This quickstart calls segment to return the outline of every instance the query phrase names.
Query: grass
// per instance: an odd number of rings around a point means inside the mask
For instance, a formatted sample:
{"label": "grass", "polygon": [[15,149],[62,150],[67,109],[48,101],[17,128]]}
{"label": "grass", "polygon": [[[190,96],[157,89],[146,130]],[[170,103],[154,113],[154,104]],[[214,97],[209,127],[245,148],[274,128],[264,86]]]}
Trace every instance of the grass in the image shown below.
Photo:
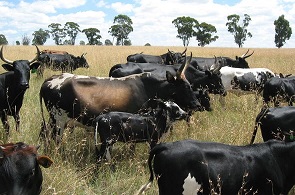
{"label": "grass", "polygon": [[[48,155],[55,163],[48,169],[42,168],[44,177],[42,195],[56,194],[61,195],[93,195],[134,194],[140,187],[148,181],[149,173],[146,163],[148,156],[148,144],[137,144],[135,154],[131,155],[127,145],[120,143],[115,143],[113,151],[113,160],[116,164],[116,172],[112,172],[108,163],[103,163],[99,166],[95,165],[94,137],[93,132],[88,132],[81,128],[76,128],[72,134],[66,131],[61,148],[52,150]],[[262,106],[261,96],[256,102],[254,95],[236,96],[232,94],[227,94],[225,108],[221,107],[218,96],[211,95],[213,112],[198,112],[194,114],[190,127],[183,121],[176,122],[173,131],[161,140],[163,142],[180,140],[189,138],[198,140],[213,141],[236,145],[244,145],[249,143],[253,131],[255,118]],[[77,69],[74,74],[79,74],[95,76],[108,76],[108,71],[113,65],[126,62],[126,57],[130,54],[143,52],[147,54],[162,54],[167,52],[168,47],[103,46],[40,46],[40,50],[47,49],[64,50],[75,55],[86,54],[90,69]],[[40,154],[44,153],[42,143],[38,141],[38,137],[41,125],[41,121],[39,101],[39,90],[45,78],[61,72],[54,72],[46,69],[42,79],[36,77],[36,73],[31,75],[30,86],[25,95],[24,102],[21,112],[21,131],[16,133],[13,118],[9,120],[11,124],[11,136],[5,141],[2,125],[0,125],[0,142],[13,142],[22,141],[30,144],[41,145]],[[254,49],[255,53],[247,59],[251,67],[266,67],[277,73],[290,74],[295,74],[294,70],[295,60],[295,49]],[[211,48],[189,47],[187,52],[192,52],[194,56],[226,56],[234,58],[246,52],[247,48]],[[9,60],[24,59],[32,59],[36,53],[35,46],[4,46],[4,56]],[[146,194],[157,194],[157,186],[155,181]],[[169,47],[172,51],[182,52],[184,47]],[[260,131],[258,131],[255,142],[262,142]]]}

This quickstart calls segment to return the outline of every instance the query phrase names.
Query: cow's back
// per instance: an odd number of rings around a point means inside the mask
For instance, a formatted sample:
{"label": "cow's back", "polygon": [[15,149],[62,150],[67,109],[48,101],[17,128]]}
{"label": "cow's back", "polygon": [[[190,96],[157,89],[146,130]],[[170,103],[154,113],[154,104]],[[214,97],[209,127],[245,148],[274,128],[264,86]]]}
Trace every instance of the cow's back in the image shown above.
{"label": "cow's back", "polygon": [[[272,194],[272,185],[282,191],[282,185],[280,181],[283,176],[278,161],[271,153],[273,154],[268,143],[257,145],[251,147],[247,146],[233,146],[217,143],[201,142],[190,140],[185,140],[180,142],[164,143],[159,145],[154,148],[151,153],[155,152],[154,163],[154,172],[158,176],[159,194],[182,194],[187,190],[198,189],[202,186],[203,194],[210,194],[210,190],[217,190],[221,190],[221,194],[237,194],[242,187],[246,191],[250,192],[252,188],[258,190],[259,194]],[[268,179],[272,180],[272,184],[268,182]],[[220,189],[218,189],[217,185],[221,185]]]}

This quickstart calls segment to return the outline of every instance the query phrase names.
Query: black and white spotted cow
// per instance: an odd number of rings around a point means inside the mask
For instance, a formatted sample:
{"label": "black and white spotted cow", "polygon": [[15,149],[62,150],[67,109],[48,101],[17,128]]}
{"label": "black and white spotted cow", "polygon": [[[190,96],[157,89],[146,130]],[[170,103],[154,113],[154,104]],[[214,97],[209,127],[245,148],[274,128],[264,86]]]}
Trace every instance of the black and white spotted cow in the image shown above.
{"label": "black and white spotted cow", "polygon": [[251,93],[260,93],[262,90],[266,81],[270,78],[274,77],[275,75],[272,71],[266,68],[247,68],[249,69],[241,68],[236,68],[225,66],[220,69],[222,83],[227,91],[231,92],[237,95]]}
{"label": "black and white spotted cow", "polygon": [[181,194],[185,195],[192,194],[197,195],[221,194],[225,195],[246,194],[268,195],[269,194],[281,195],[282,194],[287,195],[295,183],[295,157],[295,142],[284,142],[276,140],[272,140],[262,143],[244,146],[236,146],[219,143],[190,140],[184,140],[175,142],[159,144],[152,149],[148,160],[148,164],[150,171],[150,176],[149,183],[143,186],[137,193],[140,194],[144,192],[154,179],[154,173],[157,180],[160,195],[176,195]]}

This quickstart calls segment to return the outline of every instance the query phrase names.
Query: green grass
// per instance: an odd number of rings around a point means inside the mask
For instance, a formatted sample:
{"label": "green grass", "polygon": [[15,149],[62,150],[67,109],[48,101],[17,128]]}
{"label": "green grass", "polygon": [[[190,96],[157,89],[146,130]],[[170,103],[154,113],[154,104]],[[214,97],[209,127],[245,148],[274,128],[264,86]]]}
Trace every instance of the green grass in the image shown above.
{"label": "green grass", "polygon": [[[108,163],[103,163],[99,166],[95,165],[94,137],[92,132],[88,132],[81,128],[76,128],[72,134],[66,130],[61,148],[54,149],[47,155],[55,162],[49,169],[42,168],[44,177],[42,194],[47,195],[55,194],[64,195],[76,194],[84,195],[102,194],[102,195],[133,194],[144,184],[148,181],[149,173],[146,163],[148,156],[148,147],[145,143],[137,144],[135,154],[131,154],[127,145],[120,143],[115,143],[113,151],[113,161],[116,165],[116,172],[112,172]],[[190,126],[182,121],[176,122],[173,131],[161,140],[162,142],[173,141],[190,138],[200,140],[220,142],[235,145],[244,145],[249,143],[253,131],[255,118],[262,106],[261,96],[256,102],[254,95],[237,96],[230,94],[225,98],[226,104],[225,108],[220,105],[218,96],[211,95],[213,112],[199,112],[194,114]],[[65,50],[72,54],[79,55],[86,52],[86,57],[90,65],[90,69],[78,69],[74,73],[95,76],[107,76],[109,68],[118,63],[126,63],[126,57],[130,54],[143,52],[147,54],[162,54],[167,52],[168,47],[151,47],[81,46],[40,46],[40,49],[48,49]],[[4,131],[1,124],[0,136],[2,142],[14,142],[21,141],[36,145],[41,144],[40,154],[44,154],[43,144],[37,140],[41,125],[41,120],[39,100],[39,90],[45,78],[61,72],[45,70],[44,79],[38,79],[35,74],[31,74],[30,87],[27,91],[21,111],[21,131],[16,133],[13,119],[10,117],[11,129],[11,136],[5,141]],[[248,60],[250,67],[266,67],[277,73],[294,73],[295,49],[252,49],[256,51]],[[193,56],[226,56],[234,58],[246,52],[247,48],[210,48],[188,47],[188,52],[193,52]],[[4,46],[4,56],[10,60],[21,59],[32,59],[36,51],[33,46]],[[157,194],[157,186],[155,181],[146,194]],[[184,47],[169,47],[170,50],[182,52]],[[258,131],[255,142],[262,142],[260,131]]]}

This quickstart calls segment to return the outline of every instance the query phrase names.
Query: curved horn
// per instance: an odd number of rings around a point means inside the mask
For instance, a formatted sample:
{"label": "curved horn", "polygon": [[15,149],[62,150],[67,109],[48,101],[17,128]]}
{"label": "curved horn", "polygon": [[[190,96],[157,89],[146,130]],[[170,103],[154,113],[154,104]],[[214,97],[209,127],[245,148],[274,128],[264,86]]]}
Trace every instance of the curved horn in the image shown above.
{"label": "curved horn", "polygon": [[245,59],[251,56],[254,52],[254,50],[252,53],[248,55],[243,57]]}
{"label": "curved horn", "polygon": [[7,63],[12,65],[13,63],[13,61],[8,60],[4,58],[3,53],[3,45],[2,45],[0,53],[0,56],[1,60]]}
{"label": "curved horn", "polygon": [[182,55],[184,55],[186,53],[187,49],[187,46],[185,49],[181,54]]}
{"label": "curved horn", "polygon": [[185,74],[184,74],[191,61],[192,57],[192,51],[191,54],[188,60],[187,60],[185,55],[185,59],[183,63],[179,69],[177,70],[176,77],[179,79],[186,79]]}
{"label": "curved horn", "polygon": [[241,55],[241,58],[245,58],[243,57],[249,52],[249,48],[247,51],[247,52]]}
{"label": "curved horn", "polygon": [[221,62],[219,63],[216,56],[214,54],[215,60],[215,61],[213,65],[211,65],[210,70],[211,72],[216,74],[217,73],[219,72],[222,66],[221,63],[223,62],[223,58],[221,57],[220,56]]}
{"label": "curved horn", "polygon": [[40,54],[40,51],[38,47],[37,46],[36,44],[35,46],[37,50],[37,53],[35,58],[31,60],[29,60],[29,63],[31,63],[37,60]]}

